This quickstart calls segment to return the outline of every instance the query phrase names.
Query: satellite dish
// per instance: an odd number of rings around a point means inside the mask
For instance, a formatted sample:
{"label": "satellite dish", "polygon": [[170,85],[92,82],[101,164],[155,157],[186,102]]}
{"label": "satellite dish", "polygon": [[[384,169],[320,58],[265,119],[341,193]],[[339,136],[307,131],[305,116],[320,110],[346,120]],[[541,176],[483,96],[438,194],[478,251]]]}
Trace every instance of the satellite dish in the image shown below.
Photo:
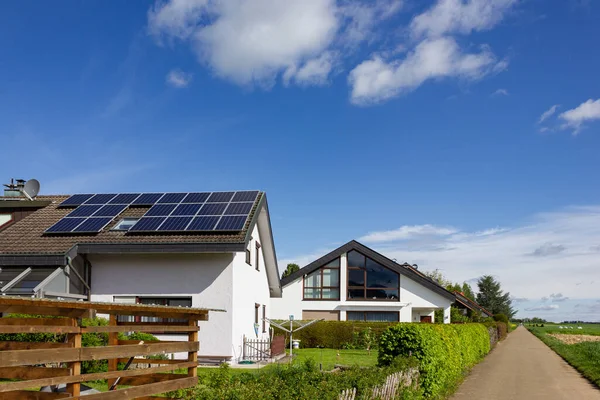
{"label": "satellite dish", "polygon": [[40,183],[38,180],[34,179],[29,179],[25,184],[22,190],[22,193],[31,200],[37,196],[39,192],[40,188]]}

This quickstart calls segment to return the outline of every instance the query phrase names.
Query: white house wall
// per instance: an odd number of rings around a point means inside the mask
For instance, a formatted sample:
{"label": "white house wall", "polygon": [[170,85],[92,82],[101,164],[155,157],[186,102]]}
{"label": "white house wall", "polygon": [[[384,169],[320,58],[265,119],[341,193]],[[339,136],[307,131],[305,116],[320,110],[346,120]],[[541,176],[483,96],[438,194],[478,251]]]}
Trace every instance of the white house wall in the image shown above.
{"label": "white house wall", "polygon": [[[200,343],[199,355],[233,356],[232,347],[233,328],[232,324],[233,302],[233,267],[234,254],[192,254],[112,255],[98,255],[88,256],[92,265],[91,284],[91,301],[113,302],[120,297],[188,297],[192,299],[192,307],[220,309],[227,312],[210,312],[209,321],[200,323],[199,339]],[[182,335],[169,335],[169,340],[188,340]]]}
{"label": "white house wall", "polygon": [[256,242],[263,244],[256,226],[252,233],[252,239],[249,244],[251,255],[251,266],[246,262],[246,253],[236,253],[233,262],[233,305],[232,309],[234,358],[240,359],[243,351],[242,347],[244,336],[251,339],[257,339],[254,328],[255,318],[255,304],[259,304],[259,325],[258,338],[267,338],[269,334],[269,323],[266,324],[266,334],[262,331],[263,305],[265,305],[267,319],[271,314],[271,300],[262,245],[259,252],[259,271],[256,270]]}
{"label": "white house wall", "polygon": [[346,311],[395,311],[400,313],[399,318],[400,322],[420,322],[420,316],[433,316],[434,310],[442,308],[448,317],[444,322],[449,323],[449,317],[451,300],[433,291],[409,278],[404,275],[400,275],[400,301],[346,301],[347,286],[346,257],[344,253],[341,258],[340,285],[340,301],[323,300],[319,301],[303,300],[303,278],[299,278],[284,287],[282,298],[271,299],[272,310],[274,319],[288,319],[291,314],[296,319],[301,319],[303,310],[312,311],[339,311],[341,321],[346,320]]}

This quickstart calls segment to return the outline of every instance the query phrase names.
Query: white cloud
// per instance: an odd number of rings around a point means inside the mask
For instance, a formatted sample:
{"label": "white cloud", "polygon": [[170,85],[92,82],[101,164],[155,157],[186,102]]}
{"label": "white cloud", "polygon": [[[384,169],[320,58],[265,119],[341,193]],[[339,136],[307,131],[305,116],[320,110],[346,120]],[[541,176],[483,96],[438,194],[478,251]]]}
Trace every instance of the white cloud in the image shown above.
{"label": "white cloud", "polygon": [[378,56],[363,62],[351,71],[349,77],[349,82],[352,88],[351,101],[356,104],[371,104],[383,101],[413,90],[428,80],[455,77],[467,80],[476,80],[486,75],[503,69],[506,65],[499,62],[489,48],[484,46],[479,53],[463,53],[454,39],[448,37],[432,39],[427,39],[417,45],[415,49],[402,60],[387,61]]}
{"label": "white cloud", "polygon": [[482,31],[490,29],[500,22],[508,10],[518,2],[515,0],[438,0],[436,4],[425,12],[415,17],[410,24],[411,35],[417,39],[425,37],[439,37],[444,35],[457,33],[462,34],[469,34],[473,31]]}
{"label": "white cloud", "polygon": [[164,37],[175,37],[181,39],[185,39],[192,35],[196,29],[198,21],[202,16],[211,10],[211,0],[171,0],[169,1],[157,1],[154,5],[148,12],[148,29],[151,34],[160,39]]}
{"label": "white cloud", "polygon": [[366,243],[387,242],[399,240],[405,240],[420,236],[446,236],[459,232],[455,229],[450,227],[440,227],[428,224],[423,225],[403,226],[397,229],[387,231],[373,232],[368,234],[358,239]]}
{"label": "white cloud", "polygon": [[492,96],[509,96],[509,94],[508,90],[504,89],[499,89],[492,93]]}
{"label": "white cloud", "polygon": [[600,99],[595,100],[590,99],[575,108],[566,111],[560,114],[559,118],[566,122],[560,128],[567,129],[573,129],[573,134],[576,135],[581,130],[584,123],[596,120],[600,120]]}
{"label": "white cloud", "polygon": [[525,311],[551,311],[559,309],[559,306],[554,304],[552,305],[547,305],[539,306],[535,307],[525,308]]}
{"label": "white cloud", "polygon": [[339,14],[345,19],[347,23],[340,35],[340,41],[348,45],[353,45],[364,41],[373,39],[373,31],[377,23],[385,20],[391,17],[401,10],[403,4],[403,0],[379,0],[363,3],[353,0],[346,0],[339,5]]}
{"label": "white cloud", "polygon": [[552,302],[563,302],[569,300],[569,297],[566,297],[561,294],[563,293],[553,293],[549,296],[552,300]]}
{"label": "white cloud", "polygon": [[566,247],[563,245],[555,245],[551,243],[546,243],[541,246],[537,248],[531,253],[530,254],[534,256],[543,257],[555,255],[559,254],[565,251]]}
{"label": "white cloud", "polygon": [[188,86],[191,82],[192,78],[192,74],[184,72],[179,69],[172,69],[167,75],[166,79],[166,83],[174,87],[179,88],[184,88]]}
{"label": "white cloud", "polygon": [[307,61],[299,68],[292,66],[287,69],[283,75],[283,79],[286,84],[293,80],[300,85],[306,86],[309,85],[319,86],[324,85],[328,82],[328,78],[335,62],[335,55],[330,52],[326,52],[319,57]]}
{"label": "white cloud", "polygon": [[556,110],[561,106],[557,104],[552,106],[539,117],[538,123],[542,123],[553,115],[554,115],[556,111]]}

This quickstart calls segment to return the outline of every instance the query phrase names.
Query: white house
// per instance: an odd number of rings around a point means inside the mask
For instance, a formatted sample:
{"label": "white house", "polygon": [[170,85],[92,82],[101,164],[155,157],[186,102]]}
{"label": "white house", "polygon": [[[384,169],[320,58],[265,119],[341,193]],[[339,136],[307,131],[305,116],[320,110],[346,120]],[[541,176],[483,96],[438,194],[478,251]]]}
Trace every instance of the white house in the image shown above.
{"label": "white house", "polygon": [[199,332],[200,356],[238,361],[242,358],[244,337],[253,339],[269,337],[269,325],[264,318],[272,318],[270,301],[281,296],[281,290],[266,194],[258,191],[231,192],[94,194],[67,196],[39,196],[32,201],[23,197],[0,197],[0,216],[9,221],[0,227],[0,293],[12,295],[71,298],[94,301],[154,304],[206,308],[223,311],[210,313],[211,322]]}
{"label": "white house", "polygon": [[374,321],[433,322],[435,309],[444,309],[444,323],[450,323],[450,308],[455,299],[455,295],[433,281],[408,264],[399,264],[356,241],[351,241],[281,280],[283,291],[282,297],[271,299],[272,315],[278,319],[288,319],[291,315],[296,319],[310,319]]}

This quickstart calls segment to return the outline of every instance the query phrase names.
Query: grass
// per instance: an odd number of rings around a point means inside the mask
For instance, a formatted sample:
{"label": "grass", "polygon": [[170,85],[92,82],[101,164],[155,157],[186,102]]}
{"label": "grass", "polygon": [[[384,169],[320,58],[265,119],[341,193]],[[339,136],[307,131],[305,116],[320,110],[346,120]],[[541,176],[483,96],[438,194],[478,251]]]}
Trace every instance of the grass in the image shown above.
{"label": "grass", "polygon": [[324,370],[332,370],[336,364],[348,366],[362,366],[360,367],[375,366],[377,363],[378,350],[371,350],[370,353],[366,350],[343,350],[310,348],[301,349],[293,350],[294,358],[294,363],[301,362],[307,359],[311,358],[318,364],[322,364]]}
{"label": "grass", "polygon": [[[544,327],[528,327],[529,330],[576,369],[593,383],[600,388],[600,342],[585,342],[569,345],[564,343],[559,340],[548,335],[548,333],[564,333],[565,329],[558,329],[558,325],[552,326],[545,325]],[[577,330],[579,334],[594,334],[599,335],[600,323],[587,329]],[[574,333],[575,329],[568,333]],[[583,324],[587,326],[593,324]],[[595,332],[597,333],[590,333],[590,331]]]}
{"label": "grass", "polygon": [[[543,327],[535,327],[525,326],[531,330],[535,329],[541,332],[548,333],[574,334],[579,335],[593,335],[600,336],[600,324],[592,324],[588,323],[578,324],[565,324],[545,323]],[[564,328],[562,329],[558,328],[561,326]],[[583,329],[578,329],[579,326]],[[570,329],[571,326],[574,329]]]}

